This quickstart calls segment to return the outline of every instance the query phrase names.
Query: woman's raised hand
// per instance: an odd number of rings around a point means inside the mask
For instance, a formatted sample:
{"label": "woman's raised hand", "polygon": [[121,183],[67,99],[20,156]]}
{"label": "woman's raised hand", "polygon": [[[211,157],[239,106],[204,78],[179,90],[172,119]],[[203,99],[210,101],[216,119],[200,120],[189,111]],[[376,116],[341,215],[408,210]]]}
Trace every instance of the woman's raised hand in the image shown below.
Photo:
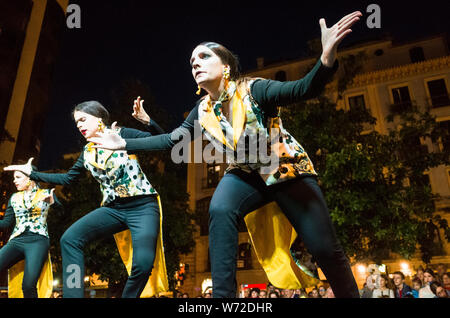
{"label": "woman's raised hand", "polygon": [[20,165],[10,165],[4,168],[4,171],[19,171],[23,173],[28,176],[31,174],[32,169],[31,162],[32,162],[34,158],[32,157],[31,157],[26,164]]}
{"label": "woman's raised hand", "polygon": [[97,132],[97,137],[93,137],[86,139],[90,142],[92,142],[95,144],[92,148],[99,148],[113,150],[124,150],[126,145],[125,141],[118,133],[116,128],[117,122],[114,122],[111,126],[111,131],[105,132]]}
{"label": "woman's raised hand", "polygon": [[43,201],[49,204],[50,205],[54,204],[55,201],[54,198],[53,194],[55,189],[56,188],[52,188],[49,195],[43,198]]}
{"label": "woman's raised hand", "polygon": [[144,100],[141,100],[140,96],[138,96],[136,100],[134,100],[132,116],[139,121],[146,125],[150,123],[150,118],[146,111],[144,110],[143,105]]}
{"label": "woman's raised hand", "polygon": [[362,15],[361,11],[356,11],[345,16],[338,22],[330,28],[327,27],[325,19],[321,18],[319,21],[321,32],[322,51],[321,60],[325,66],[332,67],[335,61],[337,53],[337,48],[339,44],[343,39],[343,38],[353,31],[349,28],[359,20]]}

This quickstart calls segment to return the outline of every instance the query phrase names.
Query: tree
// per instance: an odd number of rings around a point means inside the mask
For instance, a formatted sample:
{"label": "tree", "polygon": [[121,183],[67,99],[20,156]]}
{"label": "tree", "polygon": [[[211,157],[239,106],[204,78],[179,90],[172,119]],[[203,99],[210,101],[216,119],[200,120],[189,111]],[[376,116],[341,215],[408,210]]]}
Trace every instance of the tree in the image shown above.
{"label": "tree", "polygon": [[[365,108],[355,108],[345,111],[336,107],[336,102],[322,94],[317,99],[296,104],[288,108],[283,108],[286,129],[301,142],[313,161],[338,235],[347,255],[357,260],[370,260],[379,263],[393,252],[409,259],[420,247],[423,262],[428,263],[431,259],[437,228],[445,231],[447,240],[450,240],[450,232],[447,222],[435,213],[435,202],[439,197],[432,193],[424,175],[430,168],[449,163],[448,153],[435,150],[431,152],[418,141],[428,139],[435,143],[445,133],[427,111],[421,111],[413,105],[410,109],[388,117],[398,125],[385,136],[373,130],[366,132],[368,125],[373,125],[376,121]],[[363,55],[357,58],[351,57],[340,61],[346,72],[338,78],[338,98],[342,98],[342,94],[354,76],[362,69]]]}

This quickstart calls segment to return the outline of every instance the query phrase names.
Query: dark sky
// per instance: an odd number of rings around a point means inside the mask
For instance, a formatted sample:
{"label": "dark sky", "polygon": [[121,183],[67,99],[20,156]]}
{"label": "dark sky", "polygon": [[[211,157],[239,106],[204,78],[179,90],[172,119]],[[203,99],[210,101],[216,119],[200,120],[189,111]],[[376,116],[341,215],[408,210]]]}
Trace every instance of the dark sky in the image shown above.
{"label": "dark sky", "polygon": [[[243,1],[221,1],[220,6],[215,1],[203,1],[187,2],[180,8],[179,2],[157,1],[142,0],[136,1],[87,0],[69,2],[79,4],[81,9],[81,29],[66,29],[63,35],[60,54],[53,77],[53,88],[51,94],[50,114],[47,119],[39,165],[40,170],[54,168],[63,153],[79,151],[81,138],[70,115],[75,104],[88,100],[98,100],[111,110],[108,106],[111,102],[111,91],[126,78],[139,79],[150,87],[155,103],[167,109],[173,116],[173,124],[165,129],[170,130],[182,122],[184,112],[190,110],[197,98],[195,82],[192,78],[188,61],[193,48],[199,43],[205,41],[215,41],[223,44],[239,56],[242,70],[248,71],[256,68],[256,58],[262,56],[267,61],[273,61],[298,58],[306,54],[306,42],[311,39],[320,36],[319,19],[324,16],[329,27],[349,12],[360,10],[364,15],[362,20],[352,28],[353,32],[341,44],[341,48],[388,33],[397,41],[407,41],[444,32],[449,32],[448,1],[422,1],[418,2],[404,1],[274,1],[269,5],[264,2],[256,2],[252,5]],[[366,24],[366,9],[369,3],[377,3],[381,8],[381,29],[369,29]],[[124,106],[131,110],[132,100]]]}

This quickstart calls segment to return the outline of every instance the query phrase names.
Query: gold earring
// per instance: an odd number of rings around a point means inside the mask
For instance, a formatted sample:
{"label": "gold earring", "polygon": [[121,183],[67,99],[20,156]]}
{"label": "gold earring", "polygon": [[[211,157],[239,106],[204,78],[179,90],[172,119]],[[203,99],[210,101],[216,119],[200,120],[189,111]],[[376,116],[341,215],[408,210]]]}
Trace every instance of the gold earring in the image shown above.
{"label": "gold earring", "polygon": [[200,95],[201,91],[201,88],[198,84],[198,90],[196,91],[196,95]]}
{"label": "gold earring", "polygon": [[223,71],[223,75],[224,79],[229,80],[230,78],[230,67],[228,66],[226,66]]}
{"label": "gold earring", "polygon": [[102,132],[104,131],[102,130],[106,127],[105,126],[100,118],[98,121],[98,130]]}

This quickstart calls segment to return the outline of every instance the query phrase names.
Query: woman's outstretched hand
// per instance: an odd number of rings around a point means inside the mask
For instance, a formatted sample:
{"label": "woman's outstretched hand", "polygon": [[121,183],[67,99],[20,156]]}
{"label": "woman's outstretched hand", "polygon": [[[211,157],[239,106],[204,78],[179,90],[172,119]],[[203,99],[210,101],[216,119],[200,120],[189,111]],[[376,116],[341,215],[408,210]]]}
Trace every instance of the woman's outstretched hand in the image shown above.
{"label": "woman's outstretched hand", "polygon": [[136,100],[134,100],[132,116],[139,121],[146,125],[148,125],[150,122],[150,118],[146,111],[144,110],[143,105],[144,100],[141,100],[139,95]]}
{"label": "woman's outstretched hand", "polygon": [[345,16],[336,24],[329,28],[326,26],[326,22],[324,18],[321,18],[319,21],[321,32],[322,51],[321,60],[323,65],[330,67],[332,67],[336,59],[337,52],[337,48],[339,44],[348,34],[352,32],[351,27],[353,24],[360,20],[362,14],[360,11],[356,11]]}
{"label": "woman's outstretched hand", "polygon": [[111,131],[105,132],[97,132],[97,137],[93,137],[86,139],[90,142],[92,142],[95,144],[92,148],[99,148],[113,150],[124,150],[126,145],[125,141],[118,133],[116,128],[117,122],[114,122],[111,126]]}
{"label": "woman's outstretched hand", "polygon": [[43,198],[43,201],[49,204],[50,205],[54,204],[55,201],[54,198],[53,194],[55,189],[53,188],[52,188],[49,195]]}
{"label": "woman's outstretched hand", "polygon": [[26,164],[20,165],[10,165],[4,168],[4,171],[19,171],[23,173],[28,176],[31,174],[32,169],[31,162],[32,162],[34,158],[32,157],[31,157]]}

